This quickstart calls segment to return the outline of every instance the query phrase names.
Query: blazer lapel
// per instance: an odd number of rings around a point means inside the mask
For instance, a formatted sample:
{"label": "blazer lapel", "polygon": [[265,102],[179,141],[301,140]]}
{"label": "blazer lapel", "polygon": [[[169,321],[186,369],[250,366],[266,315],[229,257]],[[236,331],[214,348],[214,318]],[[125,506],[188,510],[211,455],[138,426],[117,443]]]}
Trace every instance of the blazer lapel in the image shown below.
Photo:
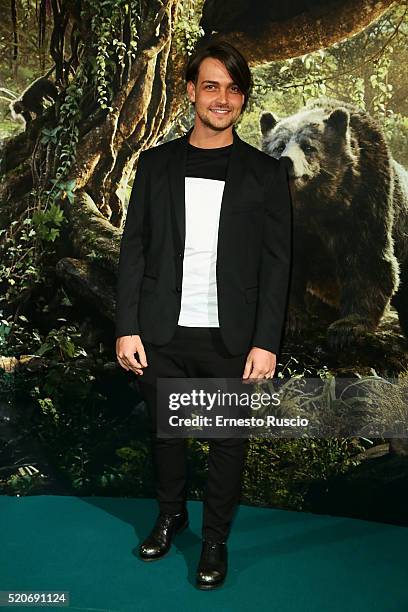
{"label": "blazer lapel", "polygon": [[[185,135],[176,140],[172,155],[168,164],[168,171],[169,183],[175,226],[176,237],[177,241],[176,246],[177,250],[184,251],[185,237],[185,173],[187,157],[187,145],[189,136],[194,128],[192,126]],[[236,132],[235,128],[233,128],[233,145],[229,160],[221,204],[219,227],[219,232],[221,232],[227,219],[226,214],[242,196],[241,185],[241,181],[245,171],[246,165],[245,161],[246,151],[245,143],[241,140]]]}

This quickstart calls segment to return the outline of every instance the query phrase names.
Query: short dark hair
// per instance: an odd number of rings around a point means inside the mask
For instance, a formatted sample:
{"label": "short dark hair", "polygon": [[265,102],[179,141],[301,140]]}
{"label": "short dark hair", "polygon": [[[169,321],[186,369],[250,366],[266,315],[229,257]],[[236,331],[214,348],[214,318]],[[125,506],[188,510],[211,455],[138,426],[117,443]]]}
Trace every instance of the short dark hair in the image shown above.
{"label": "short dark hair", "polygon": [[185,77],[186,82],[191,81],[196,85],[198,79],[199,69],[202,61],[208,57],[216,58],[223,63],[234,82],[237,84],[244,96],[244,102],[241,113],[245,110],[253,86],[252,76],[247,62],[243,55],[232,45],[227,42],[220,42],[218,43],[208,44],[198,49],[190,59],[186,68]]}

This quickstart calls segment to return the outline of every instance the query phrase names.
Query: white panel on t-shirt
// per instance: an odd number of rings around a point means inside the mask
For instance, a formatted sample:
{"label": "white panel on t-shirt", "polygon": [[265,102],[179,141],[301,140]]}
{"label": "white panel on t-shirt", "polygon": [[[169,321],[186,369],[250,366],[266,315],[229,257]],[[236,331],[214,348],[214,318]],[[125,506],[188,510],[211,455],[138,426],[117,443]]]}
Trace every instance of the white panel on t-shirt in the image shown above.
{"label": "white panel on t-shirt", "polygon": [[181,308],[178,325],[193,327],[219,327],[217,294],[216,269],[218,233],[220,211],[225,181],[193,177],[185,177],[185,217],[186,225],[181,304]]}

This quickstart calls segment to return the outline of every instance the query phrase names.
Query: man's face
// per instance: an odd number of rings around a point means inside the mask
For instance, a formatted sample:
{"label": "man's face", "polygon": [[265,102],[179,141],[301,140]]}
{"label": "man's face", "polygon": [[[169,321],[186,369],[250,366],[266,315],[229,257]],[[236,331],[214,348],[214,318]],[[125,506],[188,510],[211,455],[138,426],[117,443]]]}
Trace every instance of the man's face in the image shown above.
{"label": "man's face", "polygon": [[231,77],[223,63],[214,58],[206,58],[201,63],[196,86],[193,82],[189,81],[187,85],[187,91],[191,102],[195,102],[196,121],[200,122],[204,125],[218,131],[222,131],[230,127],[237,121],[240,116],[245,97],[237,85],[233,82]]}

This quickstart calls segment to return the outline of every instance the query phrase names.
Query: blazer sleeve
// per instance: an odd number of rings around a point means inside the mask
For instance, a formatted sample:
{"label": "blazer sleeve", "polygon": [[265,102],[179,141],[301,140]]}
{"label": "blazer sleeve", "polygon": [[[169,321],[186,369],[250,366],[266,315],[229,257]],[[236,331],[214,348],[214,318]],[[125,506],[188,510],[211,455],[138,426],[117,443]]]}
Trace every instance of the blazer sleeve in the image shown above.
{"label": "blazer sleeve", "polygon": [[286,161],[282,157],[275,165],[275,171],[267,182],[265,189],[265,215],[262,239],[262,246],[259,279],[258,301],[255,328],[252,345],[278,354],[279,350],[288,294],[291,261],[292,257],[292,205]]}
{"label": "blazer sleeve", "polygon": [[127,335],[139,335],[138,312],[138,307],[141,283],[145,267],[143,241],[144,212],[147,204],[148,192],[146,161],[145,152],[141,152],[138,159],[138,163],[129,201],[124,229],[122,236],[120,248],[116,297],[115,326],[115,338]]}

